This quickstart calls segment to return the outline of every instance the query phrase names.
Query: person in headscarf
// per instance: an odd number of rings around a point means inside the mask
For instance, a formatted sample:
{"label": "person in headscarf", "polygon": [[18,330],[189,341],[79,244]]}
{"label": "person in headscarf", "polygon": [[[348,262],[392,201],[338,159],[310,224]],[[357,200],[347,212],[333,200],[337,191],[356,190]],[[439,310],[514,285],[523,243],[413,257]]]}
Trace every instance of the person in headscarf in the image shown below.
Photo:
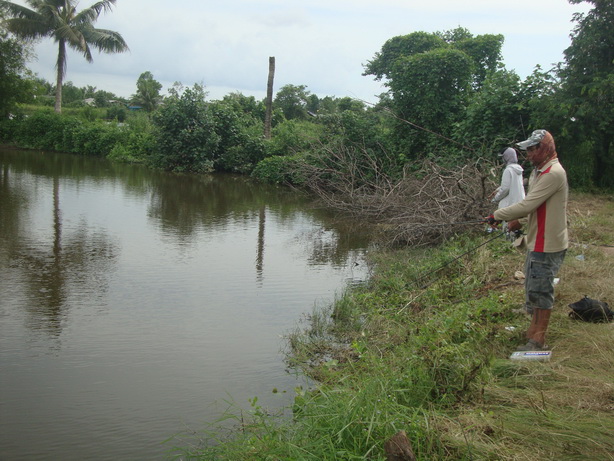
{"label": "person in headscarf", "polygon": [[524,199],[525,193],[523,182],[523,170],[522,166],[518,164],[518,159],[517,152],[513,147],[508,147],[499,155],[502,159],[505,165],[504,170],[502,174],[500,186],[495,191],[492,200],[493,203],[498,203],[498,208],[503,208],[517,203]]}
{"label": "person in headscarf", "polygon": [[521,225],[518,219],[527,217],[527,255],[525,265],[525,307],[532,316],[526,335],[528,342],[516,350],[523,351],[536,351],[549,349],[545,344],[546,333],[554,303],[554,280],[563,262],[568,245],[567,216],[568,184],[565,170],[559,162],[554,139],[548,131],[542,129],[534,131],[528,139],[517,144],[521,150],[526,150],[528,159],[535,167],[530,176],[528,190],[524,199],[516,204],[497,210],[486,219],[492,226],[501,221],[507,221],[509,229],[513,231],[520,229]]}

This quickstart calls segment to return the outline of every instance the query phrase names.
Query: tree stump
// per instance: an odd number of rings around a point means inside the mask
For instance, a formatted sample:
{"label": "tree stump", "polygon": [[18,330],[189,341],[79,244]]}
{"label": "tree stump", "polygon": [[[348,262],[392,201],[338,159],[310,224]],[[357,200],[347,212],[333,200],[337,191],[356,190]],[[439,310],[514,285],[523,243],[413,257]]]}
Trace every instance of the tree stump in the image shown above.
{"label": "tree stump", "polygon": [[387,459],[387,461],[416,461],[411,444],[407,436],[405,431],[400,431],[384,443],[384,447]]}

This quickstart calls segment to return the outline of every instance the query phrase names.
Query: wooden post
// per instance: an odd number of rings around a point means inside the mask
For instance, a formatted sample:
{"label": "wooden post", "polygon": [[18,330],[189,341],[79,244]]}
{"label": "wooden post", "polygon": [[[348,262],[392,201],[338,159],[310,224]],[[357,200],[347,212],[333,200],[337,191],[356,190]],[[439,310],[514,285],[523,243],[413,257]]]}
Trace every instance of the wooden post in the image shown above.
{"label": "wooden post", "polygon": [[267,86],[266,109],[265,113],[264,134],[265,139],[271,139],[272,110],[273,92],[273,85],[275,69],[275,57],[269,57],[269,69]]}

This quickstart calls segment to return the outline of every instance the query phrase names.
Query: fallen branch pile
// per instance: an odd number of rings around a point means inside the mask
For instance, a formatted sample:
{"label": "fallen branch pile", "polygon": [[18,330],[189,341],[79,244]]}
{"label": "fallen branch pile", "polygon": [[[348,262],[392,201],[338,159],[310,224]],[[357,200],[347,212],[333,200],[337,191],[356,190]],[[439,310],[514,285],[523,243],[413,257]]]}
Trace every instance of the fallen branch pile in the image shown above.
{"label": "fallen branch pile", "polygon": [[445,168],[432,161],[424,161],[419,169],[410,172],[407,168],[394,179],[388,172],[393,160],[384,154],[376,156],[364,150],[343,147],[334,149],[329,148],[324,153],[325,162],[307,162],[302,167],[301,176],[305,178],[307,187],[318,196],[324,206],[345,215],[377,226],[381,240],[387,244],[396,245],[402,244],[415,246],[435,244],[458,231],[460,226],[475,222],[492,211],[492,205],[487,198],[497,185],[493,181],[492,165],[483,160],[454,169]]}

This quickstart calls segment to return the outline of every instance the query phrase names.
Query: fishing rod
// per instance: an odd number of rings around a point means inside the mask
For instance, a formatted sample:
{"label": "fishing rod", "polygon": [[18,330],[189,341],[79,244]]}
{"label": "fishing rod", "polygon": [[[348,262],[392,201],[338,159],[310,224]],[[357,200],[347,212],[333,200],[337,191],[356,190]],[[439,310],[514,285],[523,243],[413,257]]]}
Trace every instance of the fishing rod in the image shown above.
{"label": "fishing rod", "polygon": [[[481,247],[505,235],[509,235],[509,232],[505,231],[500,231],[498,234],[490,238],[484,242],[477,246],[472,248],[460,255],[454,258],[433,270],[429,272],[414,278],[414,283],[420,280],[423,280],[427,277],[437,272],[458,260],[463,257],[475,251]],[[405,304],[405,306],[396,313],[399,314],[405,310],[409,306],[420,296],[424,293],[424,291],[420,294],[419,294]],[[423,285],[419,288],[424,290],[440,279],[438,277],[430,282]],[[522,231],[517,231],[513,233],[518,236],[522,235]]]}
{"label": "fishing rod", "polygon": [[[493,241],[501,237],[510,234],[506,231],[500,231],[494,236],[485,241],[477,246],[472,248],[448,261],[442,265],[431,271],[427,273],[421,275],[413,280],[418,281],[423,280],[429,276],[439,271],[453,263],[457,261],[461,258],[475,251]],[[437,281],[439,279],[436,279],[420,287],[423,289],[428,287]]]}
{"label": "fishing rod", "polygon": [[432,223],[414,223],[415,226],[421,226],[425,227],[436,226],[448,226],[459,225],[480,224],[484,224],[488,223],[484,220],[482,219],[480,220],[463,221],[455,222]]}

